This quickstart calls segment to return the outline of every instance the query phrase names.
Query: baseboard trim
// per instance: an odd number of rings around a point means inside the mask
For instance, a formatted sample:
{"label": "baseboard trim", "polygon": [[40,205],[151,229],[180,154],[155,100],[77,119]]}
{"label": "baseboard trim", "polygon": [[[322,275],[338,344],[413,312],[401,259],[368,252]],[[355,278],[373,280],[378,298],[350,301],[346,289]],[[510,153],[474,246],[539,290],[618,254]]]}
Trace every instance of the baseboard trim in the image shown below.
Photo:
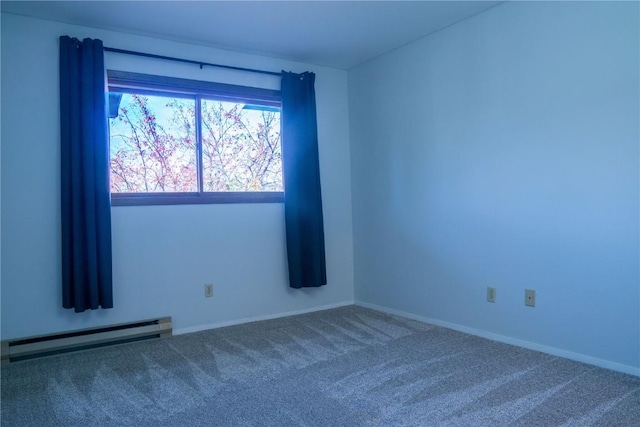
{"label": "baseboard trim", "polygon": [[394,315],[399,316],[450,329],[491,340],[524,348],[584,363],[615,371],[633,375],[640,377],[640,368],[590,356],[561,349],[547,346],[494,333],[483,330],[434,319],[406,312],[361,301],[354,301],[355,305]]}
{"label": "baseboard trim", "polygon": [[173,329],[173,335],[178,335],[231,326],[248,323],[298,315],[347,306],[354,305],[354,300],[350,300],[337,303],[325,305],[304,309],[258,316],[249,317],[220,322],[204,325],[182,328]]}

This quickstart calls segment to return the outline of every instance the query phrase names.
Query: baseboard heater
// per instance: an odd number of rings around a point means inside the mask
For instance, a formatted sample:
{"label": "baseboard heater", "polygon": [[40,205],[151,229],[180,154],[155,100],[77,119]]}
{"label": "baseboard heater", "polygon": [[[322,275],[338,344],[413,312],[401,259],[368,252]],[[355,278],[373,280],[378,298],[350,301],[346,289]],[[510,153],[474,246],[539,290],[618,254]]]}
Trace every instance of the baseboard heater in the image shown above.
{"label": "baseboard heater", "polygon": [[168,337],[172,335],[172,327],[171,317],[145,320],[133,322],[46,335],[13,340],[1,341],[1,360],[3,365],[16,361],[100,347],[149,339]]}

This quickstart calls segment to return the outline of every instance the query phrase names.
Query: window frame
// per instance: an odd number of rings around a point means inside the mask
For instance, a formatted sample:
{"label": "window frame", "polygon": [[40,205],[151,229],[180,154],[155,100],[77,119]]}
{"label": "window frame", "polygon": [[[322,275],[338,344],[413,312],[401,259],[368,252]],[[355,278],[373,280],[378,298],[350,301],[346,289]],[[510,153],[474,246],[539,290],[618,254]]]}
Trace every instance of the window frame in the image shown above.
{"label": "window frame", "polygon": [[[196,110],[200,110],[200,102],[205,99],[281,108],[281,91],[260,88],[146,74],[112,70],[107,70],[108,88],[109,92],[130,93],[193,99],[196,104]],[[269,203],[284,203],[284,191],[234,192],[203,192],[202,148],[201,125],[198,114],[196,114],[196,162],[199,192],[119,193],[110,192],[112,206],[174,205],[195,204]]]}

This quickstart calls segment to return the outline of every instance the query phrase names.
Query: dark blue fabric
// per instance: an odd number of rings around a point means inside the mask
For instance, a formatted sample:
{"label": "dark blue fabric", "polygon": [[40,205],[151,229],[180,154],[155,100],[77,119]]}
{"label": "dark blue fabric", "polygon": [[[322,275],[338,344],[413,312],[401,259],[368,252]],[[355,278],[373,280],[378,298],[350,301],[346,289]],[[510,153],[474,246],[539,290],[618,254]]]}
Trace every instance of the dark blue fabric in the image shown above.
{"label": "dark blue fabric", "polygon": [[325,248],[318,147],[315,90],[315,73],[298,74],[283,72],[281,85],[282,107],[282,158],[284,174],[285,218],[287,252],[290,287],[297,288],[322,286],[327,284],[326,273]]}
{"label": "dark blue fabric", "polygon": [[64,35],[60,40],[61,161],[62,266],[63,308],[73,308],[77,312],[93,309],[113,307],[112,278],[111,227],[107,106],[103,46],[100,40],[85,39],[81,42]]}
{"label": "dark blue fabric", "polygon": [[109,113],[109,118],[117,118],[119,113],[119,108],[123,94],[121,93],[108,93]]}

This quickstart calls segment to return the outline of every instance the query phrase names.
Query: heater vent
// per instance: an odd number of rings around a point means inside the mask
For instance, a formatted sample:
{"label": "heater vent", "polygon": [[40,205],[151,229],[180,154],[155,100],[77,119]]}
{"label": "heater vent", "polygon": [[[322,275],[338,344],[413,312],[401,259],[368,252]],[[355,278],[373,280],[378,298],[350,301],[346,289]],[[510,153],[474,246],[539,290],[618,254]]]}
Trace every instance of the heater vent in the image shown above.
{"label": "heater vent", "polygon": [[6,341],[2,341],[1,352],[1,359],[3,365],[16,361],[62,353],[76,351],[148,339],[168,337],[172,335],[172,325],[170,316],[156,319],[145,320],[102,327],[86,329]]}

